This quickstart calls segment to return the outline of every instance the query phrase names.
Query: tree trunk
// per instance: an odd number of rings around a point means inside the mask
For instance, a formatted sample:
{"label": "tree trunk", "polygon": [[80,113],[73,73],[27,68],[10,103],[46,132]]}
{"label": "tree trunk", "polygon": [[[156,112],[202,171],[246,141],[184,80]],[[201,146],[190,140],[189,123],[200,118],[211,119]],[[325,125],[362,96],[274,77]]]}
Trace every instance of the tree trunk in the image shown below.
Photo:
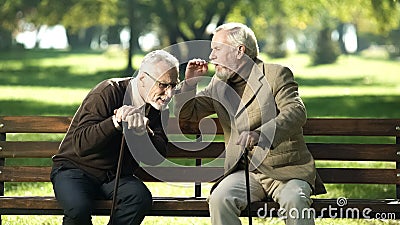
{"label": "tree trunk", "polygon": [[313,65],[328,64],[334,63],[336,61],[340,54],[340,49],[337,42],[332,41],[331,36],[331,29],[326,27],[322,29],[319,33],[318,40],[317,38],[316,48],[312,55],[312,59]]}
{"label": "tree trunk", "polygon": [[85,49],[85,50],[90,49],[90,46],[92,39],[96,32],[97,27],[89,27],[91,28],[83,29],[85,28],[80,29],[77,33],[71,33],[69,29],[67,29],[67,36],[70,47],[72,50],[76,50]]}
{"label": "tree trunk", "polygon": [[7,30],[0,27],[0,49],[5,50],[7,50],[11,48],[12,44],[12,36],[11,32]]}
{"label": "tree trunk", "polygon": [[128,13],[130,32],[130,36],[128,54],[128,62],[127,67],[125,73],[128,76],[132,76],[134,72],[132,63],[132,59],[134,51],[134,39],[136,35],[134,35],[134,0],[128,0]]}

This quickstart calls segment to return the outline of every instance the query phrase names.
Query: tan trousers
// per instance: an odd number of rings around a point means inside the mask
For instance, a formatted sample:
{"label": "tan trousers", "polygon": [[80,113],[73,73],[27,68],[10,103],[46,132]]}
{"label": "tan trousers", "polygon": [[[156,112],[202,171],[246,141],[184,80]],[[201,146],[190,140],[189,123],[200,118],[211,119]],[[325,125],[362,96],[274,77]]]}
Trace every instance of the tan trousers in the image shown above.
{"label": "tan trousers", "polygon": [[[314,225],[314,215],[308,209],[312,202],[310,196],[312,191],[310,185],[304,181],[296,179],[290,180],[285,182],[274,180],[261,173],[250,173],[251,202],[263,200],[267,197],[271,197],[275,201],[279,203],[281,208],[274,211],[278,213],[280,218],[284,219],[287,225]],[[244,170],[240,170],[228,176],[223,180],[219,184],[208,198],[211,220],[213,225],[240,225],[241,223],[239,216],[242,210],[246,208],[247,204],[245,178]],[[260,217],[265,217],[265,210],[269,211],[273,209],[259,209]],[[301,214],[306,211],[305,215]]]}

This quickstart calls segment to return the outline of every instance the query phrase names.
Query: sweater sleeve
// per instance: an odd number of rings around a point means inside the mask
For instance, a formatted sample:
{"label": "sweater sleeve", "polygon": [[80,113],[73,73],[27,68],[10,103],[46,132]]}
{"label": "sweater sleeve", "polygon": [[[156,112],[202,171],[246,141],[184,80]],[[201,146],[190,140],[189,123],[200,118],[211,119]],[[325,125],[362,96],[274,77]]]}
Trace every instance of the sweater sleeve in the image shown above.
{"label": "sweater sleeve", "polygon": [[83,102],[78,110],[80,112],[75,115],[80,118],[73,118],[79,121],[73,133],[73,144],[76,154],[82,157],[86,156],[95,152],[114,138],[119,132],[115,127],[112,121],[112,112],[114,108],[116,108],[115,104],[111,101],[104,99],[103,95],[97,94],[89,94]]}
{"label": "sweater sleeve", "polygon": [[[277,114],[276,118],[262,125],[258,130],[261,134],[268,133],[271,129],[275,129],[274,137],[272,143],[272,148],[276,147],[285,140],[301,131],[301,127],[305,124],[307,118],[305,105],[299,95],[298,90],[298,84],[295,82],[293,74],[289,68],[279,66],[273,66],[266,72],[270,74],[274,74],[274,79],[272,83],[272,91],[276,102]],[[261,142],[270,142],[270,140],[266,140],[266,137],[261,136]]]}
{"label": "sweater sleeve", "polygon": [[181,120],[192,121],[201,121],[199,120],[216,112],[213,106],[213,99],[211,93],[213,83],[211,82],[205,89],[200,92],[196,94],[197,90],[196,88],[187,89],[180,93],[175,95],[175,102],[174,109],[175,116]]}

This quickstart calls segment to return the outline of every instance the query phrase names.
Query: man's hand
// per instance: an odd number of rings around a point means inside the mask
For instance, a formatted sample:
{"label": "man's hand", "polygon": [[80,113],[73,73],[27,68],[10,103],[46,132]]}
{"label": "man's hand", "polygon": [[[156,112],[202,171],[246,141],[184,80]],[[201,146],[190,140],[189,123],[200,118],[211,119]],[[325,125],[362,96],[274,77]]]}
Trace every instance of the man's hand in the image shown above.
{"label": "man's hand", "polygon": [[186,83],[191,86],[193,86],[197,84],[198,80],[198,78],[206,75],[208,71],[208,64],[205,60],[199,59],[193,59],[189,61],[186,68],[185,75]]}
{"label": "man's hand", "polygon": [[132,106],[124,105],[118,109],[114,110],[114,113],[118,122],[127,122],[128,124],[128,129],[133,129],[134,133],[137,135],[141,135],[145,134],[147,129],[148,129],[149,120],[146,116],[145,118],[143,110]]}
{"label": "man's hand", "polygon": [[258,143],[260,136],[257,132],[253,131],[245,131],[240,134],[237,142],[235,143],[238,145],[240,145],[244,147],[244,148],[248,148],[251,149]]}

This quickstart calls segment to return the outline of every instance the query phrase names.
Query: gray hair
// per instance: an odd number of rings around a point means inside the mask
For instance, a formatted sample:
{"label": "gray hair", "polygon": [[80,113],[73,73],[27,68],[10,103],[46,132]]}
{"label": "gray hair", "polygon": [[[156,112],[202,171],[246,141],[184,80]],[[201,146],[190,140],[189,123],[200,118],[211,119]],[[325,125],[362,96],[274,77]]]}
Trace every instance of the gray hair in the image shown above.
{"label": "gray hair", "polygon": [[160,62],[162,62],[166,63],[169,68],[169,69],[176,68],[179,73],[179,63],[178,59],[171,54],[164,50],[154,50],[145,55],[140,66],[139,71],[143,71],[145,67],[151,67]]}
{"label": "gray hair", "polygon": [[245,52],[250,58],[254,59],[258,56],[259,52],[259,49],[256,37],[253,31],[247,26],[243,24],[239,23],[232,23],[234,22],[230,23],[223,24],[219,26],[215,29],[214,34],[219,31],[224,30],[228,32],[228,36],[227,38],[230,44],[234,46],[244,45],[246,48],[245,47]]}

